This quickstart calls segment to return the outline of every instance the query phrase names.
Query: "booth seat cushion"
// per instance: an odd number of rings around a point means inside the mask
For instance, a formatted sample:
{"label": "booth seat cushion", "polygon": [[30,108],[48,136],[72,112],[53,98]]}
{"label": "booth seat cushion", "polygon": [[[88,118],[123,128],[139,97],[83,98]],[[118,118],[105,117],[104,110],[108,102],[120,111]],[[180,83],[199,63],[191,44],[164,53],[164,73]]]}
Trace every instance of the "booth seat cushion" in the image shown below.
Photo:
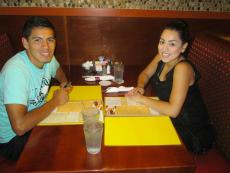
{"label": "booth seat cushion", "polygon": [[230,173],[230,162],[223,157],[222,156],[216,148],[214,148],[210,150],[205,154],[203,155],[197,155],[194,157],[195,159],[196,168],[195,173]]}
{"label": "booth seat cushion", "polygon": [[16,161],[7,160],[4,158],[0,156],[0,173],[14,173],[15,171],[16,165]]}
{"label": "booth seat cushion", "polygon": [[202,95],[206,104],[210,118],[215,130],[216,143],[217,147],[222,153],[226,158],[230,159],[230,105],[229,107],[230,99],[230,42],[221,39],[210,35],[206,35],[203,33],[196,36],[192,44],[188,57],[197,67],[201,74],[201,79],[199,83]]}
{"label": "booth seat cushion", "polygon": [[[14,51],[10,42],[8,35],[5,33],[1,34],[0,35],[0,70],[8,59],[14,55]],[[0,173],[13,173],[15,169],[16,163],[17,162],[13,161],[7,160],[0,156]]]}

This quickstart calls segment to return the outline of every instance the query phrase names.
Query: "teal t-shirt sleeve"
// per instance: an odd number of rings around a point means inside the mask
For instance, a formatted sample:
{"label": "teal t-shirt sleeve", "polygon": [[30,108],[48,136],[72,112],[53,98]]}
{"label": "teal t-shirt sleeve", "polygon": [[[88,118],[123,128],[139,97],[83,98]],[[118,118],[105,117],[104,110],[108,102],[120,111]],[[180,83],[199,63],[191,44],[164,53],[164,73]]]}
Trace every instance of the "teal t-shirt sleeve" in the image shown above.
{"label": "teal t-shirt sleeve", "polygon": [[25,69],[21,68],[13,67],[12,68],[8,68],[4,73],[4,79],[3,83],[4,91],[4,104],[20,104],[27,105],[27,102],[29,97],[28,93],[29,95],[28,89],[29,91],[28,80],[28,73]]}
{"label": "teal t-shirt sleeve", "polygon": [[56,76],[57,69],[61,66],[60,65],[59,63],[55,57],[54,55],[49,65],[50,69],[50,73],[53,78]]}

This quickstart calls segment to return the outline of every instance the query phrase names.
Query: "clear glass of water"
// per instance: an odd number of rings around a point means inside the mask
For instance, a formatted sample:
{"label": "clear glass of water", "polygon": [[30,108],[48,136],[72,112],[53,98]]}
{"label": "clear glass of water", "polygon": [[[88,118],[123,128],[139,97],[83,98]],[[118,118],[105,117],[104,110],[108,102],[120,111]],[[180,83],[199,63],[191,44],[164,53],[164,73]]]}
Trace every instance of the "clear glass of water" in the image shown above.
{"label": "clear glass of water", "polygon": [[114,81],[119,84],[124,82],[123,78],[124,68],[124,64],[121,62],[115,62],[113,67],[114,69]]}
{"label": "clear glass of water", "polygon": [[100,121],[85,121],[83,126],[85,138],[86,146],[86,150],[87,148],[88,153],[92,154],[96,154],[100,152],[101,150],[101,145],[103,130],[103,123]]}
{"label": "clear glass of water", "polygon": [[100,112],[97,108],[91,107],[84,107],[81,113],[82,113],[83,122],[84,121],[91,121],[89,120],[95,121],[99,120]]}

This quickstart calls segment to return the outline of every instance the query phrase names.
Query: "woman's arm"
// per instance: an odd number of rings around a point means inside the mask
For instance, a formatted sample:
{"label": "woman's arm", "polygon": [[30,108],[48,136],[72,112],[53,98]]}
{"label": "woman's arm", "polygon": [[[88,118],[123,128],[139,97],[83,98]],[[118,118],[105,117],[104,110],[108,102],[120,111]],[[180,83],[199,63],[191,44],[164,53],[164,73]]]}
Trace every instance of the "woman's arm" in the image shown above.
{"label": "woman's arm", "polygon": [[155,72],[157,67],[158,61],[159,63],[160,58],[159,54],[157,54],[147,67],[142,71],[138,77],[137,86],[137,87],[142,88],[146,87],[145,86],[148,82],[151,77]]}
{"label": "woman's arm", "polygon": [[170,95],[169,101],[167,102],[159,100],[154,100],[138,93],[134,94],[136,95],[131,96],[131,98],[142,104],[147,105],[145,106],[151,107],[159,112],[164,115],[168,115],[171,117],[177,117],[180,112],[185,100],[190,84],[191,86],[194,82],[194,72],[190,64],[186,63],[179,63],[175,68],[173,78],[173,82],[172,91]]}
{"label": "woman's arm", "polygon": [[131,96],[136,94],[137,93],[144,94],[144,90],[145,86],[148,82],[151,77],[155,72],[157,67],[157,65],[160,59],[160,56],[157,54],[154,58],[149,64],[140,74],[138,77],[137,84],[136,88],[135,88],[128,93],[127,92],[127,96]]}

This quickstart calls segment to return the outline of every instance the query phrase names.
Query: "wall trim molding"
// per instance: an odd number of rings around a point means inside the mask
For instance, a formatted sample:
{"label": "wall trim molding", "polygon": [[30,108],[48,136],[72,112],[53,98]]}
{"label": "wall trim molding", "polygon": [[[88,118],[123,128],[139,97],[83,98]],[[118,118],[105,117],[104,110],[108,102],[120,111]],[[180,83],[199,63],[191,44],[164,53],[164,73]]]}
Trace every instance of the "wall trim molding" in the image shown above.
{"label": "wall trim molding", "polygon": [[51,8],[31,7],[0,7],[0,15],[33,15],[54,16],[91,16],[112,17],[134,17],[155,18],[173,18],[184,19],[182,18],[191,19],[218,19],[229,20],[230,18],[230,13],[228,12],[217,12],[195,11],[183,11],[161,10],[151,10],[129,9],[109,9],[83,8],[85,9],[79,8]]}

